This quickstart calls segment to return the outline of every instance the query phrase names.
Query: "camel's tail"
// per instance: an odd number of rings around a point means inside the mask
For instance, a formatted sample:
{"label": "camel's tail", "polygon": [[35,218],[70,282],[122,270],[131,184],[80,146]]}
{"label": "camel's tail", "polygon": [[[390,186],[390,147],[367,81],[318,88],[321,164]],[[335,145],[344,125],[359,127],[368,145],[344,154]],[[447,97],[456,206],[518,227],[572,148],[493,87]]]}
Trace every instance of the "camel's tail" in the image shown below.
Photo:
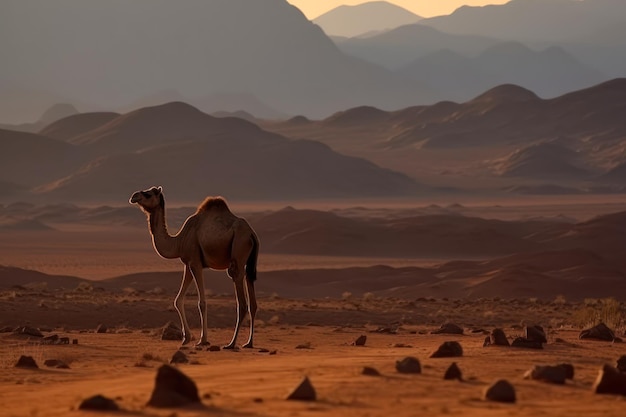
{"label": "camel's tail", "polygon": [[246,274],[247,278],[252,285],[256,279],[257,273],[256,269],[259,249],[259,242],[257,237],[253,232],[251,236],[253,243],[253,247],[251,252],[246,263]]}

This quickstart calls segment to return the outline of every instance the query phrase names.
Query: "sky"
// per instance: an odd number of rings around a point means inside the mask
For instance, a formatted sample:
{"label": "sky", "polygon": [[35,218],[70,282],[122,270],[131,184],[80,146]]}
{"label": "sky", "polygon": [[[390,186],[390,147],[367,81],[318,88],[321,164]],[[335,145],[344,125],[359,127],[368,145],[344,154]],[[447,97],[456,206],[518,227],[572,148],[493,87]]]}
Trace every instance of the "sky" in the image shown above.
{"label": "sky", "polygon": [[[449,14],[462,5],[481,6],[489,4],[504,4],[510,0],[385,0],[402,7],[422,17],[428,17]],[[355,5],[368,2],[372,0],[286,0],[297,7],[311,20],[332,9],[342,5]]]}

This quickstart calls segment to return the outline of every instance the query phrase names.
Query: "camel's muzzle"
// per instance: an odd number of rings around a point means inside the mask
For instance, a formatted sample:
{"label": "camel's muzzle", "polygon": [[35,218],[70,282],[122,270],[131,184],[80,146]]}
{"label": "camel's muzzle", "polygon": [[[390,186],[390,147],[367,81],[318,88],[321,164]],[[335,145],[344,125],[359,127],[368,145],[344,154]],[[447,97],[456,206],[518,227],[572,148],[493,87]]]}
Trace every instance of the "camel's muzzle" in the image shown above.
{"label": "camel's muzzle", "polygon": [[132,204],[139,202],[141,199],[141,193],[139,192],[135,192],[128,201]]}

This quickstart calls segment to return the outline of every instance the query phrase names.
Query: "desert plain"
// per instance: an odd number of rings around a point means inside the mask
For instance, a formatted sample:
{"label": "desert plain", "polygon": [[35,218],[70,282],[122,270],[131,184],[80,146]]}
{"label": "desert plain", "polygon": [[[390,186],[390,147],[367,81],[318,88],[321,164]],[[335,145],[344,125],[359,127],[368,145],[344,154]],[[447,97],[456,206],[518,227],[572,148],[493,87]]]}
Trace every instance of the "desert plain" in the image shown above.
{"label": "desert plain", "polygon": [[[624,208],[619,199],[604,196],[570,201],[546,199],[493,202],[440,205],[406,202],[394,205],[367,202],[357,205],[333,202],[297,203],[292,206],[233,204],[258,230],[261,240],[258,281],[259,307],[254,348],[214,351],[160,338],[167,322],[179,323],[173,302],[182,274],[180,261],[160,259],[154,252],[143,214],[138,209],[21,205],[22,228],[4,229],[0,239],[1,267],[0,332],[0,399],[6,416],[47,416],[88,415],[93,412],[77,409],[82,401],[97,394],[113,399],[122,411],[100,411],[98,415],[193,416],[269,416],[362,415],[377,416],[450,415],[501,416],[622,415],[626,399],[620,396],[594,394],[592,387],[603,365],[613,365],[626,351],[624,343],[578,339],[581,329],[607,321],[617,336],[624,338],[623,289],[616,280],[615,291],[606,291],[619,269],[620,259],[607,252],[592,263],[586,250],[554,247],[556,252],[538,252],[532,247],[511,255],[491,256],[493,236],[509,236],[499,244],[515,239],[508,235],[510,227],[535,229],[537,225],[527,219],[542,219],[541,234],[548,223],[551,234],[582,233],[589,247],[600,244],[583,232],[590,222],[607,222]],[[358,242],[371,226],[393,222],[404,246],[419,245],[413,234],[405,232],[429,212],[454,218],[450,210],[463,210],[463,219],[481,219],[501,228],[488,234],[472,233],[456,241],[456,248],[475,247],[475,256],[451,256],[450,245],[436,241],[438,222],[422,225],[419,232],[435,247],[447,247],[423,257],[381,252],[381,256],[368,256],[368,243]],[[173,365],[196,382],[202,405],[164,409],[147,406],[159,366],[168,363],[179,349],[190,362]],[[232,283],[223,271],[206,271],[210,344],[223,347],[231,338],[236,313]],[[538,324],[546,330],[547,342],[539,349],[483,345],[485,337],[495,328],[502,328],[510,340],[523,335],[525,326]],[[576,374],[562,386],[523,378],[534,365],[553,365],[571,363]],[[514,404],[486,401],[483,396],[488,386],[498,379],[506,379],[515,387],[517,400]],[[343,235],[347,221],[359,251],[334,254],[328,229]],[[307,376],[317,392],[316,401],[292,401],[285,398]],[[431,359],[430,355],[445,341],[459,341],[463,350],[461,357]],[[22,325],[41,329],[43,336],[67,337],[70,344],[50,344],[37,337],[13,331]],[[401,374],[395,369],[396,362],[411,355],[421,362],[421,374]],[[192,290],[187,296],[186,311],[195,336],[200,333],[195,294]],[[279,244],[293,235],[293,221],[309,224],[307,239],[288,241],[288,251]],[[170,230],[175,231],[194,207],[171,207]],[[443,374],[454,361],[462,371],[462,380],[443,380]],[[464,334],[432,334],[444,323],[456,323]],[[14,367],[21,355],[33,357],[39,369]],[[598,291],[584,279],[589,274],[606,280]],[[46,219],[46,228],[24,226],[30,218]],[[68,370],[43,365],[52,358],[66,363]],[[380,376],[362,375],[364,366],[379,370]],[[245,325],[239,337],[239,345],[244,344],[248,329]],[[353,345],[360,335],[366,335],[365,346]],[[17,206],[3,206],[5,216]],[[292,231],[281,235],[279,223]],[[93,214],[106,212],[106,221]],[[384,228],[375,230],[385,240]],[[271,222],[277,212],[281,221]]]}

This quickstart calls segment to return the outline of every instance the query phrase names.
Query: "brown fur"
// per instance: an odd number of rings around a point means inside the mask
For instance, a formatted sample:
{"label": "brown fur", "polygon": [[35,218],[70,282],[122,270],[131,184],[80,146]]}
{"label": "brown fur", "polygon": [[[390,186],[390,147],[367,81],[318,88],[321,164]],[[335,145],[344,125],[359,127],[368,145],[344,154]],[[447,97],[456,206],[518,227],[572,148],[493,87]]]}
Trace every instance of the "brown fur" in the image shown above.
{"label": "brown fur", "polygon": [[201,212],[210,210],[214,208],[223,209],[228,209],[226,201],[221,197],[207,197],[198,207],[196,213],[200,213]]}

